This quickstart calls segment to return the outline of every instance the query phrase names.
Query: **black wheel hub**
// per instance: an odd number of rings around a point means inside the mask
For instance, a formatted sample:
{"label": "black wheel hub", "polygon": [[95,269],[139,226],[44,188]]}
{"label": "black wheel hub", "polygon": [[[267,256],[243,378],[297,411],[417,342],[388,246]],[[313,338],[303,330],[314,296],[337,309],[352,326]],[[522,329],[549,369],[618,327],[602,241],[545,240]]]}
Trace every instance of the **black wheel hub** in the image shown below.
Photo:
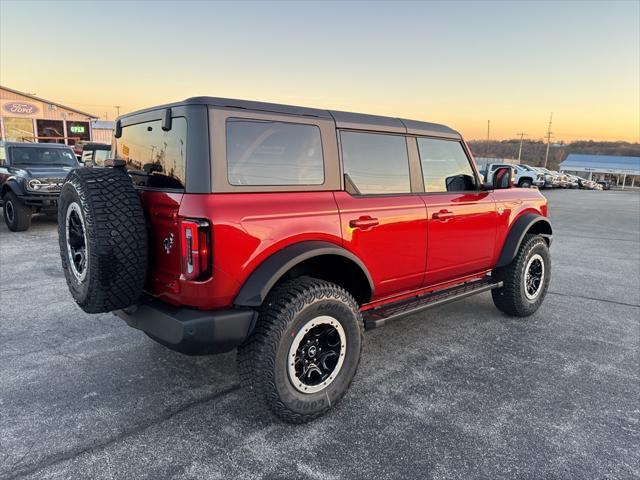
{"label": "black wheel hub", "polygon": [[9,223],[13,223],[15,215],[15,209],[13,203],[9,201],[6,201],[4,205],[4,209],[6,217]]}
{"label": "black wheel hub", "polygon": [[341,351],[341,342],[340,337],[336,329],[330,325],[326,324],[322,324],[314,327],[305,334],[296,351],[295,360],[295,376],[304,384],[308,386],[316,386],[326,381],[331,375],[337,366]]}
{"label": "black wheel hub", "polygon": [[86,251],[86,240],[84,226],[78,212],[74,208],[68,213],[67,220],[67,241],[68,245],[69,259],[72,264],[75,276],[83,277],[86,267],[87,258]]}
{"label": "black wheel hub", "polygon": [[538,292],[543,276],[543,266],[541,260],[535,259],[531,264],[527,273],[526,280],[526,285],[527,293],[532,296]]}

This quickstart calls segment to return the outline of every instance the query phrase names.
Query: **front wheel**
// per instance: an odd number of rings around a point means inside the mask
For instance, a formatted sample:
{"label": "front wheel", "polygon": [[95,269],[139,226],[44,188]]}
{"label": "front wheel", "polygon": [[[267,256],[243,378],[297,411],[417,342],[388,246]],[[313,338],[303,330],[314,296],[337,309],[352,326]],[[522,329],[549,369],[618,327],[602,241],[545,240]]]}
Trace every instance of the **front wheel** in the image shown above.
{"label": "front wheel", "polygon": [[514,316],[525,317],[534,314],[542,303],[545,297],[550,279],[551,267],[549,249],[545,239],[538,235],[526,235],[513,261],[507,266],[495,269],[492,274],[495,279],[503,282],[503,287],[492,290],[492,295],[495,306],[504,313]]}
{"label": "front wheel", "polygon": [[6,225],[12,232],[25,231],[31,226],[32,211],[31,208],[20,201],[15,193],[8,191],[3,198],[3,214]]}
{"label": "front wheel", "polygon": [[251,391],[261,404],[267,407],[280,419],[292,423],[303,423],[315,419],[326,412],[344,396],[354,377],[359,363],[363,338],[363,321],[357,304],[350,294],[335,284],[307,277],[302,277],[284,283],[273,291],[266,300],[254,331],[238,352],[239,369],[243,385]]}
{"label": "front wheel", "polygon": [[519,187],[524,188],[530,188],[532,183],[531,184],[531,180],[527,179],[522,179],[519,184]]}

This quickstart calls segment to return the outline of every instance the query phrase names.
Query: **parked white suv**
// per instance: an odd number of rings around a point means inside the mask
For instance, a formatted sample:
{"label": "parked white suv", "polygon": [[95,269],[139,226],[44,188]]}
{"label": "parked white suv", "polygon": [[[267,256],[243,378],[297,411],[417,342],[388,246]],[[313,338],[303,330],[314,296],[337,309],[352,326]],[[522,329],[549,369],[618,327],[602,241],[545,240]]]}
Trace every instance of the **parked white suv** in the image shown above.
{"label": "parked white suv", "polygon": [[540,188],[544,187],[545,183],[544,175],[537,171],[527,165],[512,165],[504,163],[493,163],[488,165],[484,173],[486,182],[491,182],[494,172],[501,167],[512,167],[514,174],[514,184],[522,188],[529,188],[533,186]]}

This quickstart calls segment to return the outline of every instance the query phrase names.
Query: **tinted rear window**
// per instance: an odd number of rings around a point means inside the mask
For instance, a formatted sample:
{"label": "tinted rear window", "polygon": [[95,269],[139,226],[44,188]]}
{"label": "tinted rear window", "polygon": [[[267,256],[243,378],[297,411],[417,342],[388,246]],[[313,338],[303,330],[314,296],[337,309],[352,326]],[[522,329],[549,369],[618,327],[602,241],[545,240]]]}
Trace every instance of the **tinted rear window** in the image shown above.
{"label": "tinted rear window", "polygon": [[314,125],[269,121],[250,120],[229,118],[226,123],[227,158],[228,180],[231,185],[275,186],[302,185],[320,185],[324,183],[324,168],[320,128]]}
{"label": "tinted rear window", "polygon": [[126,161],[128,171],[136,186],[164,189],[185,189],[186,160],[187,123],[185,117],[173,117],[171,130],[167,131],[162,130],[160,120],[141,123],[123,127],[121,137],[116,139],[114,145],[114,158]]}

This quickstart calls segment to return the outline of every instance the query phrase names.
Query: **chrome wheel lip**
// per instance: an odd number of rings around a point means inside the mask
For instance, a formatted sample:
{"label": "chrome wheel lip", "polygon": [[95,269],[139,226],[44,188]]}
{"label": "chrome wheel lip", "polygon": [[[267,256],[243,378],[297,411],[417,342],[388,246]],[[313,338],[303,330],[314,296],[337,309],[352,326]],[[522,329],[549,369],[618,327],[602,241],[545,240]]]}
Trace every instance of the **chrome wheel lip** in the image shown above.
{"label": "chrome wheel lip", "polygon": [[[88,246],[86,234],[86,229],[81,208],[77,202],[71,202],[67,208],[66,216],[65,220],[66,240],[68,259],[69,266],[75,278],[82,283],[86,278],[87,273],[88,251]],[[84,267],[81,272],[75,265],[73,248],[70,243],[70,218],[74,212],[79,219],[84,241]]]}
{"label": "chrome wheel lip", "polygon": [[[302,326],[293,340],[289,349],[287,357],[287,368],[289,379],[294,388],[301,393],[310,394],[321,391],[330,385],[337,377],[343,365],[347,347],[346,336],[344,329],[340,322],[333,317],[325,315],[315,317]],[[321,325],[328,325],[334,328],[338,334],[340,339],[340,353],[338,360],[329,377],[323,382],[316,385],[309,385],[300,380],[296,374],[295,364],[297,352],[305,336],[311,329]]]}
{"label": "chrome wheel lip", "polygon": [[[523,287],[526,298],[530,301],[535,301],[540,294],[543,288],[546,273],[545,268],[545,263],[543,257],[539,254],[534,254],[527,262],[524,271],[524,283]],[[534,265],[536,269],[538,264],[541,267],[539,272],[532,272]],[[538,284],[532,291],[529,287],[532,282]]]}
{"label": "chrome wheel lip", "polygon": [[11,201],[7,201],[4,205],[4,209],[6,217],[9,223],[13,223],[15,218],[15,208],[12,202]]}

